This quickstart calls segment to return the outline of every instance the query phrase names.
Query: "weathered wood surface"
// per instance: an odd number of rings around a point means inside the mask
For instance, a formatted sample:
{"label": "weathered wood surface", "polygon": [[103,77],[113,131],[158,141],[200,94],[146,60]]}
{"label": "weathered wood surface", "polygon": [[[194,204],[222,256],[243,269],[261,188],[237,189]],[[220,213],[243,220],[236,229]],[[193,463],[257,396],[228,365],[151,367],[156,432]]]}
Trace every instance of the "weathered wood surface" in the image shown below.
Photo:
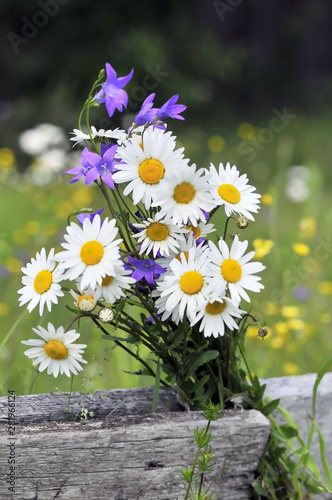
{"label": "weathered wood surface", "polygon": [[[129,390],[97,391],[92,395],[75,393],[71,396],[69,422],[64,422],[68,401],[67,394],[51,394],[16,397],[15,468],[16,476],[15,494],[9,491],[6,479],[10,438],[7,427],[7,398],[0,398],[0,492],[0,499],[39,500],[61,499],[66,500],[172,500],[184,498],[180,477],[180,468],[191,464],[195,450],[193,431],[196,425],[203,427],[205,423],[199,412],[188,412],[174,394],[161,391],[156,414],[151,414],[153,391],[152,387]],[[213,424],[212,430],[215,436],[213,447],[222,474],[215,485],[219,499],[239,500],[251,498],[249,486],[269,432],[269,422],[263,415],[254,411],[229,410],[223,419]],[[272,399],[281,398],[281,403],[291,414],[306,436],[311,412],[312,390],[316,375],[285,377],[265,380],[267,385],[266,392]],[[316,419],[324,435],[328,459],[332,462],[332,372],[325,375],[318,392]],[[313,442],[313,454],[319,463],[318,441]],[[86,421],[82,418],[85,409],[94,413],[93,418]],[[276,412],[276,419],[282,420]]]}
{"label": "weathered wood surface", "polygon": [[[191,464],[195,453],[193,430],[197,424],[202,428],[206,423],[199,412],[176,412],[168,413],[123,416],[100,420],[63,423],[53,422],[23,426],[17,430],[16,451],[16,476],[15,495],[8,490],[3,477],[6,473],[8,452],[0,453],[1,484],[1,500],[18,498],[24,500],[130,500],[172,500],[184,498],[184,490],[180,480],[180,468]],[[212,424],[214,436],[213,447],[221,475],[214,485],[220,499],[239,500],[250,499],[249,485],[253,478],[255,469],[269,434],[269,421],[257,411],[237,411],[227,411],[224,418]],[[6,445],[5,427],[2,423],[1,445]]]}
{"label": "weathered wood surface", "polygon": [[[74,392],[71,395],[69,408],[68,421],[77,421],[81,420],[85,409],[93,413],[93,419],[100,419],[105,418],[109,415],[112,418],[119,416],[151,413],[154,387],[142,387],[144,388],[133,389],[99,390],[91,394],[85,394]],[[68,393],[52,393],[23,396],[16,396],[16,420],[18,424],[25,424],[44,423],[52,421],[64,422],[66,418],[66,414],[68,406]],[[173,411],[183,411],[185,408],[174,392],[165,393],[167,391],[160,390],[156,412],[161,413]],[[0,423],[6,422],[7,414],[7,398],[0,398]]]}

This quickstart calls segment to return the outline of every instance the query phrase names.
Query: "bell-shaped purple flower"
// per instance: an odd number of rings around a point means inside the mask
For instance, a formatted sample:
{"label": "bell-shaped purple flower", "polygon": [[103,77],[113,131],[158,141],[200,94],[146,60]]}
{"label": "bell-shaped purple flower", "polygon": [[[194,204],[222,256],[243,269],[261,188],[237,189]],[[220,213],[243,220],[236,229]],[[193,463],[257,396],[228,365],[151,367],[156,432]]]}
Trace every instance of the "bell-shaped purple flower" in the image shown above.
{"label": "bell-shaped purple flower", "polygon": [[126,109],[128,102],[128,97],[127,93],[122,89],[131,79],[133,75],[134,69],[126,76],[117,78],[117,75],[115,71],[109,63],[106,63],[106,68],[107,80],[102,86],[101,90],[95,95],[94,99],[99,103],[105,103],[106,108],[108,113],[110,117],[113,116],[115,109],[118,109],[121,113],[124,106]]}
{"label": "bell-shaped purple flower", "polygon": [[[92,222],[95,216],[97,215],[101,215],[104,209],[104,207],[102,208],[96,212],[92,213],[84,213],[78,214],[76,218],[77,218],[78,222],[83,226],[84,220],[87,218]],[[101,224],[102,226],[102,222],[101,220]]]}
{"label": "bell-shaped purple flower", "polygon": [[113,145],[107,146],[101,143],[101,149],[100,151],[101,155],[89,151],[87,147],[83,149],[81,157],[81,165],[68,170],[65,173],[77,175],[69,182],[72,183],[76,182],[83,177],[85,178],[85,185],[90,184],[100,177],[111,189],[114,189],[114,182],[112,178],[112,174],[116,169],[116,164],[121,162],[114,159],[118,145]]}
{"label": "bell-shaped purple flower", "polygon": [[147,283],[153,286],[155,285],[155,279],[159,278],[159,276],[166,271],[163,267],[156,263],[151,259],[146,259],[142,260],[140,259],[136,259],[132,257],[128,257],[128,261],[132,266],[136,268],[131,277],[138,281],[144,278],[146,279]]}
{"label": "bell-shaped purple flower", "polygon": [[156,115],[157,110],[156,108],[152,108],[154,103],[153,102],[154,96],[155,98],[155,93],[152,93],[146,98],[141,107],[141,109],[137,114],[135,120],[135,122],[137,126],[141,126],[147,123],[152,123]]}
{"label": "bell-shaped purple flower", "polygon": [[167,118],[171,118],[175,119],[184,120],[184,118],[179,114],[181,113],[188,107],[180,104],[176,104],[177,101],[179,97],[179,95],[175,95],[169,99],[156,113],[159,120],[163,120]]}

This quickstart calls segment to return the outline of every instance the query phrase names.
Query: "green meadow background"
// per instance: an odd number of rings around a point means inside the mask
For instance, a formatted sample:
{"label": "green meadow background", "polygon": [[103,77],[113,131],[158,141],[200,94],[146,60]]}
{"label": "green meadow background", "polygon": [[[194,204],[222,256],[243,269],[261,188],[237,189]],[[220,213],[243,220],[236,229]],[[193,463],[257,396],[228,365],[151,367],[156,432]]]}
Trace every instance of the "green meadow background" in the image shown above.
{"label": "green meadow background", "polygon": [[[12,389],[21,394],[70,390],[71,381],[64,375],[57,378],[37,373],[23,353],[26,347],[20,341],[35,337],[32,328],[52,322],[57,326],[67,324],[73,315],[65,306],[72,306],[72,298],[67,296],[41,318],[36,308],[30,313],[18,306],[18,290],[21,286],[21,268],[42,248],[59,250],[69,214],[82,207],[101,208],[104,204],[96,188],[79,183],[69,186],[69,176],[62,174],[66,169],[79,163],[79,153],[75,159],[68,134],[76,126],[79,112],[94,80],[106,61],[110,62],[121,77],[135,67],[135,74],[128,87],[129,101],[128,110],[133,116],[148,93],[156,91],[156,103],[159,107],[173,94],[180,93],[179,102],[188,105],[184,122],[169,121],[168,127],[178,136],[178,145],[184,147],[188,158],[200,168],[227,162],[235,164],[262,196],[261,208],[254,223],[241,232],[240,238],[249,240],[249,248],[266,267],[261,277],[265,288],[260,294],[251,294],[252,302],[240,304],[269,328],[269,335],[263,340],[257,336],[257,327],[252,324],[247,329],[246,353],[252,371],[263,377],[303,374],[318,371],[331,350],[332,246],[331,159],[332,155],[331,70],[326,49],[331,32],[329,19],[322,25],[319,17],[332,9],[326,2],[316,2],[312,17],[309,7],[298,13],[283,2],[276,2],[274,17],[265,11],[261,2],[243,2],[223,19],[214,2],[210,4],[193,1],[189,10],[173,1],[164,7],[145,2],[126,12],[126,5],[109,7],[109,2],[101,2],[97,13],[89,0],[61,7],[58,14],[15,52],[7,36],[9,32],[21,33],[23,14],[30,20],[39,8],[35,2],[27,1],[23,9],[5,0],[0,8],[6,41],[1,63],[6,77],[0,102],[0,389],[2,396]],[[140,366],[106,339],[83,317],[79,326],[82,342],[87,344],[84,371],[73,379],[73,391],[92,392],[97,389],[125,388],[153,384],[152,379],[133,374]],[[62,129],[65,139],[56,146],[63,152],[63,164],[52,168],[45,156],[29,154],[23,149],[19,138],[25,130],[33,129],[42,123],[50,123]],[[106,110],[98,109],[90,118],[97,128],[127,125],[107,120]],[[222,235],[225,219],[220,209],[212,220]],[[313,54],[311,39],[316,33],[320,59]],[[271,31],[261,29],[259,19],[271,24]],[[141,355],[149,360],[149,353],[142,349]],[[53,35],[62,32],[61,39]]]}

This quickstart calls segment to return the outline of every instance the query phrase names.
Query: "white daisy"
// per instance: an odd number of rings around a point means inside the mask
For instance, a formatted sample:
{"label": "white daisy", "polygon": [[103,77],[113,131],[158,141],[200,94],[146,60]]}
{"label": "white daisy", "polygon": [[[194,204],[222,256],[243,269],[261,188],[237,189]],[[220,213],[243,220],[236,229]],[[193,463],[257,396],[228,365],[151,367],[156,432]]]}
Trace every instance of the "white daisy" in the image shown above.
{"label": "white daisy", "polygon": [[89,312],[93,310],[96,306],[96,299],[93,292],[93,290],[90,294],[89,291],[83,291],[79,293],[71,289],[72,290],[68,290],[74,299],[74,303],[76,307],[85,312]]}
{"label": "white daisy", "polygon": [[207,235],[215,231],[216,231],[214,224],[210,223],[203,222],[199,222],[196,226],[189,224],[186,228],[189,234],[191,233],[193,234],[195,239],[205,238]]}
{"label": "white daisy", "polygon": [[156,194],[156,198],[152,206],[160,206],[160,217],[170,217],[174,224],[187,224],[188,221],[196,227],[199,220],[204,220],[205,216],[202,210],[208,211],[216,206],[209,201],[211,197],[208,192],[209,187],[205,179],[202,175],[205,171],[201,170],[196,171],[195,165],[178,169],[165,179],[162,188]]}
{"label": "white daisy", "polygon": [[146,252],[148,255],[152,250],[154,259],[159,251],[162,256],[168,256],[170,251],[177,252],[180,241],[184,241],[184,237],[183,235],[186,231],[185,229],[175,225],[169,220],[160,220],[159,213],[153,218],[149,218],[145,221],[143,223],[133,224],[137,229],[143,229],[138,233],[133,235],[141,245],[140,254]]}
{"label": "white daisy", "polygon": [[232,168],[228,162],[225,168],[221,162],[219,166],[219,174],[213,164],[211,163],[210,168],[210,172],[206,171],[207,179],[210,187],[209,190],[214,202],[218,205],[223,205],[227,216],[230,216],[234,212],[241,214],[253,221],[254,219],[250,212],[257,213],[259,206],[259,201],[260,195],[252,192],[257,188],[247,184],[248,180],[246,174],[241,175],[234,164]]}
{"label": "white daisy", "polygon": [[204,303],[208,295],[209,263],[208,252],[203,252],[199,258],[195,258],[196,248],[190,248],[187,258],[182,252],[180,260],[174,259],[170,264],[170,270],[162,275],[162,279],[156,282],[158,288],[153,292],[153,296],[158,297],[155,303],[158,313],[163,313],[162,320],[164,320],[171,316],[173,321],[177,323],[184,318],[185,312],[190,321],[194,318],[194,312],[196,308]]}
{"label": "white daisy", "polygon": [[132,284],[137,281],[130,276],[132,271],[125,269],[121,261],[114,264],[114,271],[113,275],[107,275],[102,278],[101,284],[97,284],[94,296],[98,300],[101,296],[108,302],[112,304],[118,299],[125,296],[124,290],[129,290]]}
{"label": "white daisy", "polygon": [[213,277],[211,280],[211,288],[221,295],[226,284],[234,301],[240,302],[241,297],[249,303],[250,299],[245,289],[255,292],[258,292],[265,287],[259,281],[262,279],[252,274],[265,270],[265,266],[258,262],[248,263],[255,255],[254,251],[244,255],[248,245],[248,241],[240,242],[237,235],[234,238],[231,249],[229,249],[226,243],[223,239],[219,240],[219,251],[215,244],[210,241],[209,244],[211,251],[211,269],[213,273]]}
{"label": "white daisy", "polygon": [[79,363],[88,363],[81,357],[86,344],[73,344],[81,335],[74,330],[71,330],[65,333],[62,326],[56,330],[52,323],[48,323],[47,330],[40,326],[32,330],[42,339],[31,339],[27,341],[22,341],[22,343],[32,347],[23,353],[30,358],[36,358],[33,363],[34,367],[39,364],[39,371],[41,372],[47,368],[47,373],[52,374],[56,377],[60,374],[64,373],[70,378],[70,372],[76,374],[83,369]]}
{"label": "white daisy", "polygon": [[172,260],[175,258],[180,261],[181,257],[182,252],[188,261],[188,257],[190,249],[193,248],[195,249],[195,259],[197,260],[202,254],[205,251],[210,247],[205,246],[203,240],[197,245],[195,237],[193,232],[190,232],[184,239],[179,241],[179,246],[177,250],[173,251],[171,250],[168,257],[161,257],[156,259],[156,263],[157,263],[166,269],[169,269],[169,266]]}
{"label": "white daisy", "polygon": [[93,290],[97,284],[101,284],[103,276],[107,275],[112,276],[114,273],[114,267],[119,258],[119,243],[123,240],[119,239],[115,240],[118,230],[115,226],[115,218],[109,221],[107,217],[102,224],[98,213],[91,222],[89,218],[84,219],[83,227],[73,222],[67,228],[67,233],[64,237],[67,242],[61,244],[65,250],[55,255],[54,259],[58,261],[60,269],[68,269],[65,275],[67,279],[74,280],[81,276],[80,285],[82,291],[90,286]]}
{"label": "white daisy", "polygon": [[22,272],[27,276],[22,276],[22,282],[25,286],[18,291],[21,296],[19,300],[21,306],[28,302],[28,311],[31,312],[39,303],[39,314],[42,316],[45,304],[50,312],[52,303],[58,304],[58,297],[65,295],[61,290],[61,285],[58,283],[65,278],[59,267],[55,269],[56,263],[54,257],[54,249],[50,250],[47,258],[45,248],[42,248],[41,252],[36,254],[36,259],[32,258],[31,263],[28,263],[27,266],[22,268]]}
{"label": "white daisy", "polygon": [[114,130],[108,130],[102,129],[98,130],[93,126],[91,126],[91,136],[87,133],[85,133],[78,129],[73,129],[73,132],[69,133],[74,135],[70,139],[70,141],[76,141],[73,147],[79,143],[85,140],[90,140],[92,135],[92,139],[97,137],[102,138],[122,140],[126,137],[126,132],[118,128]]}
{"label": "white daisy", "polygon": [[[166,130],[157,128],[152,126],[146,127],[146,125],[142,125],[129,130],[129,134],[128,134],[123,138],[118,141],[118,145],[125,145],[125,140],[136,143],[142,147],[143,145],[143,141],[142,136],[148,129],[152,130],[157,134],[165,134]],[[174,149],[176,145],[176,138],[171,132],[167,132],[166,137],[167,135],[168,139],[174,143]]]}
{"label": "white daisy", "polygon": [[187,165],[188,161],[183,159],[183,148],[174,151],[175,142],[170,133],[149,127],[142,135],[142,143],[138,144],[135,140],[128,140],[124,142],[124,145],[119,147],[117,153],[125,163],[116,165],[117,170],[112,177],[115,183],[129,183],[124,190],[124,195],[126,196],[131,193],[135,205],[142,201],[148,210],[156,194],[160,190],[165,179],[173,174],[177,169],[182,169]]}
{"label": "white daisy", "polygon": [[204,336],[206,337],[215,336],[213,337],[223,336],[225,332],[225,325],[231,330],[238,329],[238,325],[233,318],[240,318],[244,311],[240,310],[234,301],[224,296],[222,297],[211,297],[196,311],[196,315],[194,319],[191,323],[192,326],[201,320],[199,331],[204,332]]}

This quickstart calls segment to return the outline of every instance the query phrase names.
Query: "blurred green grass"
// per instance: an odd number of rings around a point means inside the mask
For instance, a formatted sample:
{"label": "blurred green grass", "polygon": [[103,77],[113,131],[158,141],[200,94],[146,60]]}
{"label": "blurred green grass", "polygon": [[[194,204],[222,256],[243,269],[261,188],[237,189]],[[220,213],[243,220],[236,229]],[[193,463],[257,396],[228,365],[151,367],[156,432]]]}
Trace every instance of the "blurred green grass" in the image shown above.
{"label": "blurred green grass", "polygon": [[[246,351],[249,364],[254,372],[263,377],[298,374],[318,371],[332,347],[331,326],[332,269],[331,224],[331,176],[330,161],[332,145],[328,135],[332,125],[332,117],[296,117],[281,133],[275,133],[269,143],[256,142],[260,129],[268,127],[272,116],[259,119],[253,124],[233,122],[219,126],[210,125],[203,129],[194,129],[183,126],[179,139],[186,149],[187,156],[199,166],[208,167],[210,161],[217,165],[228,161],[237,165],[241,172],[248,174],[250,184],[255,185],[266,201],[253,223],[239,236],[249,240],[249,250],[253,249],[254,240],[258,253],[269,247],[268,241],[273,242],[270,252],[258,259],[267,266],[261,277],[266,289],[259,294],[252,294],[252,304],[240,304],[269,328],[269,335],[263,340],[257,336],[257,328],[249,327]],[[36,376],[31,361],[24,356],[21,342],[34,336],[32,328],[50,321],[59,326],[69,321],[71,314],[64,305],[72,305],[68,297],[60,299],[59,304],[40,318],[37,310],[24,314],[24,308],[19,309],[17,291],[21,286],[21,267],[44,246],[47,251],[54,246],[58,249],[70,213],[86,205],[98,210],[104,204],[93,187],[87,187],[81,184],[69,185],[67,179],[40,187],[27,184],[7,166],[1,165],[1,151],[0,164],[3,181],[0,187],[0,207],[2,215],[0,230],[0,312],[1,329],[0,346],[16,321],[25,314],[0,351],[0,387],[2,395],[12,388],[19,394],[70,390],[70,380],[64,375],[55,379],[43,373]],[[73,391],[92,392],[97,389],[134,387],[152,384],[152,379],[125,373],[137,371],[141,366],[107,341],[83,319],[80,324],[81,342],[89,344],[84,357],[89,361],[81,374],[74,378]],[[290,171],[296,180],[305,172],[308,196],[300,202],[291,201],[285,193],[290,184]],[[244,142],[256,152],[254,160],[248,162],[248,155],[241,154],[240,144]],[[225,217],[218,214],[213,220],[221,236]],[[294,165],[306,166],[306,170],[289,170]],[[142,349],[143,358],[148,358],[150,354]],[[229,230],[236,230],[235,226],[230,223]],[[293,248],[293,244],[303,244],[299,247]]]}

